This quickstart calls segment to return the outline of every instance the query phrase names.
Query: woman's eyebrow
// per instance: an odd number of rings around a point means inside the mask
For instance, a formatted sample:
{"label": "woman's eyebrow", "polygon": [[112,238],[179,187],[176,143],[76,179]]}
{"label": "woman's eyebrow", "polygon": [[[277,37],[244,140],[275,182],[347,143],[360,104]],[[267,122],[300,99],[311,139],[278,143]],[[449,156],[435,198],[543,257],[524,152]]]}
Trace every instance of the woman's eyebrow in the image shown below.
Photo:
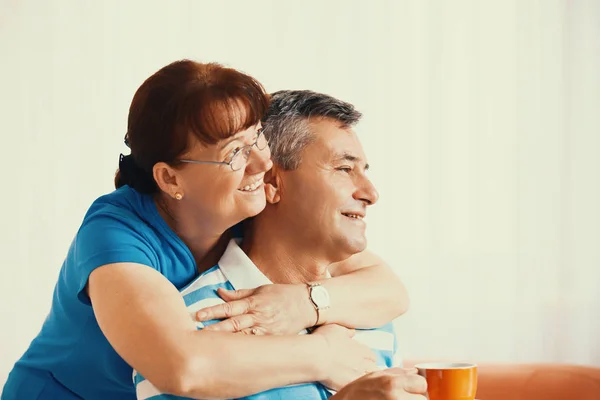
{"label": "woman's eyebrow", "polygon": [[244,136],[240,133],[238,133],[224,142],[220,147],[221,151],[223,149],[233,142],[237,140],[242,140],[240,139]]}
{"label": "woman's eyebrow", "polygon": [[[233,142],[237,140],[241,140],[244,136],[244,133],[240,132],[239,133],[231,137],[222,144],[219,148],[221,150]],[[254,126],[257,130],[261,129],[262,127],[261,123],[260,122]]]}

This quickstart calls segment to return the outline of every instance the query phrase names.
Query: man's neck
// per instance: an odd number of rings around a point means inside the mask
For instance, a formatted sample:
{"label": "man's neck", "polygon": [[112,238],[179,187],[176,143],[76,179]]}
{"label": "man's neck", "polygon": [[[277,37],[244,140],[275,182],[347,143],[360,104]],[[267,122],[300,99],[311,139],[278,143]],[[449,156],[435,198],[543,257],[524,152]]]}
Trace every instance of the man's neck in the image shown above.
{"label": "man's neck", "polygon": [[299,245],[298,234],[281,228],[281,223],[272,224],[273,218],[265,218],[261,216],[254,219],[245,231],[242,247],[244,251],[261,272],[272,282],[282,284],[305,283],[323,279],[327,277],[327,269],[331,262],[323,259],[319,259],[317,254]]}

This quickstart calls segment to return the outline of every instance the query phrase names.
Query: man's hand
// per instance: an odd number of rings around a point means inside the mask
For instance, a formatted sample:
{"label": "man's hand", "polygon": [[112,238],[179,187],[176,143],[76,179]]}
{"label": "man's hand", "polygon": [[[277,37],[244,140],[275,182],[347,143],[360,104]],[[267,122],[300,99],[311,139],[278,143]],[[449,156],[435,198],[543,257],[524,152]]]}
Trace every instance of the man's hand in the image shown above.
{"label": "man's hand", "polygon": [[296,334],[306,327],[312,326],[316,320],[316,311],[310,302],[306,286],[299,284],[269,284],[254,289],[230,290],[219,289],[218,294],[226,303],[205,308],[198,311],[196,317],[198,321],[205,321],[217,319],[225,319],[222,321],[208,326],[203,329],[261,335],[273,335]]}
{"label": "man's hand", "polygon": [[407,370],[399,368],[392,368],[368,374],[350,383],[330,398],[337,400],[426,400],[425,394],[427,389],[427,384],[425,379],[416,373],[416,370]]}
{"label": "man's hand", "polygon": [[323,365],[324,371],[323,375],[326,379],[319,381],[329,389],[338,390],[354,380],[362,376],[367,373],[377,370],[376,357],[372,350],[366,346],[353,339],[354,331],[338,325],[331,324],[322,326],[315,330],[311,335],[323,337],[326,341],[328,345],[329,354],[325,359],[330,361]]}

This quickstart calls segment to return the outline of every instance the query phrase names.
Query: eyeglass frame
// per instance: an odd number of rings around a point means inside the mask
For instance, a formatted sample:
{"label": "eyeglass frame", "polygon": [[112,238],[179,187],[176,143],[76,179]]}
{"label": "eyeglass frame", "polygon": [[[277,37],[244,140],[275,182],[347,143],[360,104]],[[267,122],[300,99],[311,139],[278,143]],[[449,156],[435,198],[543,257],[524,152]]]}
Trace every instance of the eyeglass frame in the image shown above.
{"label": "eyeglass frame", "polygon": [[[208,161],[185,159],[179,159],[174,161],[178,163],[201,164],[228,165],[233,172],[238,171],[242,169],[243,165],[239,168],[234,170],[233,163],[237,156],[241,153],[245,160],[245,165],[247,165],[248,160],[253,147],[255,146],[260,151],[265,150],[268,146],[268,141],[265,136],[263,131],[261,130],[258,135],[254,143],[243,146],[234,151],[230,161]],[[265,146],[262,148],[259,147],[258,143],[262,136],[264,138]]]}

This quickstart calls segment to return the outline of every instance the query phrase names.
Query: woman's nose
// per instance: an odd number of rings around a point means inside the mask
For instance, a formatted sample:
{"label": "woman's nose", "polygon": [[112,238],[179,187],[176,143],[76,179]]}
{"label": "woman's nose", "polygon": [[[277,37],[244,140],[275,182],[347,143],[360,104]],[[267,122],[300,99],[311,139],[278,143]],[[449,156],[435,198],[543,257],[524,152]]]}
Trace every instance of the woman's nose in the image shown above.
{"label": "woman's nose", "polygon": [[273,165],[271,158],[270,150],[268,146],[262,150],[260,150],[255,146],[253,146],[250,153],[246,170],[249,173],[253,174],[267,171],[271,169]]}

